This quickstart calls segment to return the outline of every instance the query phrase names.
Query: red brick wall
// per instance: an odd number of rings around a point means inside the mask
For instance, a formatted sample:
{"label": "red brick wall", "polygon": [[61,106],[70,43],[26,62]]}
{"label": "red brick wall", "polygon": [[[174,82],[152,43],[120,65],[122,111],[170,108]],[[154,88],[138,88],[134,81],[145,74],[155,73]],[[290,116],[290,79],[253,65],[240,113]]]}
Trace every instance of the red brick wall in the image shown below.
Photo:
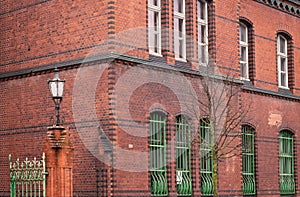
{"label": "red brick wall", "polygon": [[[106,65],[102,62],[89,63],[91,70],[85,69],[81,64],[70,65],[60,71],[60,79],[67,79],[61,110],[65,126],[70,128],[75,150],[74,155],[74,196],[97,196],[112,194],[119,196],[150,196],[149,170],[139,171],[139,161],[148,166],[148,157],[140,161],[130,152],[148,153],[149,109],[161,108],[169,113],[167,130],[168,142],[168,180],[170,196],[176,196],[175,178],[174,146],[171,142],[175,132],[175,117],[182,111],[188,113],[189,109],[179,105],[181,99],[165,83],[173,87],[180,93],[185,91],[181,78],[198,81],[199,76],[190,74],[182,75],[173,73],[169,70],[146,70],[151,64],[168,63],[174,66],[173,37],[172,0],[162,0],[163,4],[162,8],[167,12],[162,16],[168,31],[162,40],[167,50],[163,52],[163,58],[143,66],[141,73],[131,73],[138,64],[128,61],[118,60],[108,65],[102,74],[94,65]],[[149,55],[147,51],[147,1],[137,0],[124,1],[116,0],[94,1],[50,1],[27,1],[11,3],[7,1],[2,2],[0,17],[1,27],[0,41],[1,53],[0,75],[7,72],[86,57],[87,54],[96,54],[111,51],[138,57],[147,62]],[[219,72],[239,77],[238,21],[241,16],[248,19],[254,24],[255,54],[255,69],[256,75],[254,83],[256,87],[277,91],[276,34],[277,30],[285,30],[293,36],[294,52],[295,93],[299,96],[300,86],[300,51],[299,18],[256,2],[247,0],[235,1],[213,1],[212,5],[216,15],[213,24],[215,38],[210,38],[211,47]],[[53,124],[54,108],[47,85],[47,80],[54,75],[47,69],[41,72],[0,80],[0,144],[1,148],[0,161],[0,196],[8,196],[9,185],[8,164],[7,154],[22,158],[41,155],[47,126]],[[278,153],[278,132],[283,128],[289,128],[295,132],[296,174],[297,189],[299,190],[299,173],[297,172],[300,160],[296,158],[299,152],[298,134],[299,130],[299,99],[288,99],[277,96],[248,91],[244,91],[241,97],[244,103],[252,103],[250,112],[245,121],[255,126],[256,136],[256,172],[258,196],[279,196]],[[242,191],[241,170],[241,155],[219,162],[220,194],[241,196]],[[194,196],[200,195],[200,179],[198,150],[194,145],[192,153],[192,175]],[[193,17],[191,21],[187,22],[189,35],[197,37],[195,8],[189,8],[188,16]],[[108,155],[96,129],[100,124],[112,148],[112,155]],[[194,61],[196,53],[193,42],[189,51],[195,52],[189,57]],[[103,40],[114,41],[107,46],[93,46],[103,44]],[[141,136],[135,137],[131,132],[143,132],[146,136]],[[118,149],[130,151],[127,158]],[[127,168],[137,167],[138,171],[126,170],[126,165],[131,165]],[[185,68],[198,68],[197,64],[193,65],[187,64]],[[192,83],[197,91],[196,95],[201,95],[201,91]],[[127,103],[129,107],[129,114],[124,112]],[[151,81],[151,76],[162,81]],[[189,1],[189,5],[195,6],[195,2]],[[168,73],[174,77],[167,80]],[[137,86],[131,91],[130,87]],[[140,79],[141,76],[150,76]]]}
{"label": "red brick wall", "polygon": [[0,37],[1,55],[1,68],[0,72],[5,72],[24,68],[28,68],[41,65],[84,57],[90,52],[92,47],[107,38],[108,27],[107,8],[107,0],[90,2],[91,1],[59,1],[55,0],[45,1],[32,1],[26,0],[19,4],[4,0],[1,4],[6,6],[1,7],[1,33]]}
{"label": "red brick wall", "polygon": [[283,30],[287,32],[292,35],[293,40],[295,48],[293,49],[294,53],[294,62],[295,84],[297,88],[294,93],[299,94],[299,86],[300,82],[299,79],[300,49],[299,51],[300,36],[297,29],[300,29],[299,17],[294,16],[290,14],[274,9],[269,9],[269,7],[265,5],[258,3],[254,1],[241,1],[240,16],[244,17],[250,20],[254,25],[255,42],[256,76],[256,82],[255,84],[259,87],[275,90],[278,91],[277,72],[277,58],[276,54],[277,46],[277,31]]}

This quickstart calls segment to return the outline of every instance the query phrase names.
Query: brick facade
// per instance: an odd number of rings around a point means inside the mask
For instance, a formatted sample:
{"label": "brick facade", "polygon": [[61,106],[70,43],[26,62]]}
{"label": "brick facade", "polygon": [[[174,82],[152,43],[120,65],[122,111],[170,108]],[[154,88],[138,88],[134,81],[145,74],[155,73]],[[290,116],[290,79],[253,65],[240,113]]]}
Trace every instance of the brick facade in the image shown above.
{"label": "brick facade", "polygon": [[[197,35],[197,0],[186,0],[186,23],[187,43],[186,48],[187,62],[175,61],[174,48],[173,0],[161,0],[162,55],[157,57],[148,53],[147,11],[148,1],[137,0],[123,1],[114,0],[86,1],[28,0],[14,2],[6,1],[1,2],[0,17],[0,45],[1,49],[0,66],[0,178],[0,196],[9,196],[9,175],[8,154],[22,158],[40,155],[46,142],[47,127],[54,125],[54,106],[46,81],[53,77],[53,69],[58,66],[60,78],[66,80],[61,110],[65,127],[69,128],[71,141],[74,147],[73,197],[120,196],[151,196],[149,164],[149,122],[150,112],[158,110],[167,114],[166,145],[168,196],[177,196],[176,181],[175,142],[176,116],[183,114],[196,119],[192,121],[191,132],[196,134],[199,119],[208,116],[195,103],[195,95],[200,101],[203,97],[203,87],[199,86],[205,79],[206,69],[198,66]],[[300,150],[299,138],[300,86],[300,4],[293,0],[278,1],[272,0],[228,0],[222,1],[208,0],[208,22],[210,65],[218,74],[235,77],[234,87],[240,90],[231,104],[236,111],[241,110],[250,103],[251,107],[243,123],[251,125],[255,128],[255,172],[257,196],[280,196],[279,183],[279,132],[284,129],[291,131],[294,137],[294,156],[296,196],[300,196],[299,168],[300,164],[299,154]],[[235,156],[219,161],[219,196],[243,196],[242,183],[242,164],[241,149],[238,149]],[[278,87],[277,61],[277,36],[279,32],[287,33],[290,37],[288,49],[291,55],[288,65],[289,90]],[[244,21],[251,26],[249,44],[249,81],[240,81],[239,46],[239,21]],[[191,144],[191,173],[193,196],[201,196],[201,183],[199,145]],[[235,139],[234,144],[239,144],[241,139]]]}

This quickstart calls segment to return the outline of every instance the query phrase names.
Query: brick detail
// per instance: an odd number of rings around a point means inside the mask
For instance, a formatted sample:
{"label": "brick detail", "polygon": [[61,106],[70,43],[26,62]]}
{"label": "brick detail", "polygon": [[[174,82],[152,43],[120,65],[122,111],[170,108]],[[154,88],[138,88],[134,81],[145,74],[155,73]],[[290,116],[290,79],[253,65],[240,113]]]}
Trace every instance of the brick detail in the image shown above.
{"label": "brick detail", "polygon": [[63,127],[55,126],[48,128],[47,137],[45,145],[44,150],[46,157],[46,169],[48,173],[47,180],[47,197],[72,197],[73,195],[73,151],[73,146],[70,140],[70,132]]}

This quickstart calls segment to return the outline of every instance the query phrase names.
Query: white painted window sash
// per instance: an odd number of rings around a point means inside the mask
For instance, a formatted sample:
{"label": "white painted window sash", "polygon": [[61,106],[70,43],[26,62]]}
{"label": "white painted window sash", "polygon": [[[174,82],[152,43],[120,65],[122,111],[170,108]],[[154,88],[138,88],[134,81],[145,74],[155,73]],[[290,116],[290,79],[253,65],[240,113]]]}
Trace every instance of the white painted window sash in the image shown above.
{"label": "white painted window sash", "polygon": [[[157,5],[155,5],[151,4],[151,1],[148,1],[148,41],[149,53],[157,56],[161,56],[161,4],[160,0],[157,0]],[[157,26],[155,26],[155,18],[151,18],[150,16],[151,14],[152,12],[153,16],[156,14],[158,15],[157,20],[156,22]]]}
{"label": "white painted window sash", "polygon": [[[278,74],[278,85],[280,88],[289,89],[288,86],[288,63],[287,46],[287,39],[280,35],[278,35],[277,42],[277,56]],[[283,39],[285,45],[284,52],[281,52],[280,50],[281,46],[280,39]],[[282,60],[284,60],[284,65],[282,65]]]}
{"label": "white painted window sash", "polygon": [[[182,61],[186,61],[186,35],[185,12],[185,0],[174,0],[174,39],[175,59],[178,60]],[[182,1],[182,7],[183,5],[182,12],[180,12],[176,11],[175,6],[175,4],[179,5],[179,1]],[[180,21],[182,21],[181,25],[183,26],[180,29]],[[178,30],[182,29],[182,31],[181,32]]]}
{"label": "white painted window sash", "polygon": [[[249,70],[248,53],[249,48],[248,43],[248,27],[244,24],[240,23],[240,35],[239,39],[240,49],[240,63],[241,79],[244,80],[249,80]],[[245,38],[244,42],[241,35],[243,30],[242,27],[246,28],[245,29],[244,36],[245,34]],[[242,56],[243,55],[242,52],[243,50],[241,49],[245,49],[245,56],[243,60]]]}
{"label": "white painted window sash", "polygon": [[[198,32],[198,54],[199,64],[203,66],[206,66],[208,63],[208,15],[207,2],[203,0],[198,0],[197,3],[197,10],[198,14],[197,14]],[[205,15],[204,13],[204,18],[201,18],[199,15],[201,9],[200,4],[201,6],[200,1],[204,4],[204,9]],[[203,26],[205,29],[204,36],[204,40],[201,39],[201,32]],[[205,49],[202,51],[203,47]],[[201,52],[205,51],[204,52],[204,53]]]}

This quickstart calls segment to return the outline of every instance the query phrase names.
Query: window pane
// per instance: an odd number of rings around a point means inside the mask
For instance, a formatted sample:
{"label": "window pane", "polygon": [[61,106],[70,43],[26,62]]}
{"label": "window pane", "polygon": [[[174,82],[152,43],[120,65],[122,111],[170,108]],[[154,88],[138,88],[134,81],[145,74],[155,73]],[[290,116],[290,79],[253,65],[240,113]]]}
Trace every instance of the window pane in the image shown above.
{"label": "window pane", "polygon": [[282,72],[286,72],[286,58],[282,57],[281,56],[280,61],[281,66],[280,67]]}
{"label": "window pane", "polygon": [[246,26],[242,25],[240,25],[240,41],[247,42],[247,30]]}
{"label": "window pane", "polygon": [[197,14],[198,18],[202,20],[206,20],[206,3],[200,0],[198,0],[197,3]]}
{"label": "window pane", "polygon": [[154,12],[154,20],[153,18],[154,22],[154,28],[156,32],[158,30],[159,22],[159,13],[158,12]]}
{"label": "window pane", "polygon": [[201,25],[201,32],[200,36],[201,34],[201,38],[200,42],[202,43],[206,43],[206,26],[205,25]]}
{"label": "window pane", "polygon": [[284,73],[279,74],[281,75],[281,86],[286,87],[287,86],[286,81],[286,74]]}
{"label": "window pane", "polygon": [[206,53],[206,46],[204,45],[199,45],[198,49],[199,51],[199,60],[200,62],[205,64],[206,62],[207,64]]}
{"label": "window pane", "polygon": [[148,31],[148,35],[149,49],[153,51],[154,45],[155,45],[154,40],[154,12],[149,10],[148,13],[148,27],[149,25]]}
{"label": "window pane", "polygon": [[240,47],[241,53],[240,60],[246,62],[247,60],[247,47],[240,46],[242,47]]}
{"label": "window pane", "polygon": [[183,49],[184,51],[183,46],[184,48],[183,40],[179,40],[179,57],[182,58],[183,58]]}
{"label": "window pane", "polygon": [[247,63],[242,63],[240,64],[241,70],[241,77],[245,78],[246,80],[248,77],[248,72]]}
{"label": "window pane", "polygon": [[178,19],[179,21],[179,25],[178,23],[179,27],[179,37],[182,38],[183,36],[183,31],[184,31],[183,27],[184,29],[183,24],[183,19]]}
{"label": "window pane", "polygon": [[174,20],[174,41],[175,55],[178,55],[179,53],[179,20],[180,19],[176,18]]}
{"label": "window pane", "polygon": [[184,1],[185,0],[175,0],[174,9],[175,12],[184,13],[184,8],[183,10],[184,7],[184,3],[183,5]]}
{"label": "window pane", "polygon": [[155,47],[154,45],[154,52],[159,53],[159,36],[160,35],[156,34],[154,36]]}
{"label": "window pane", "polygon": [[159,0],[148,0],[149,5],[152,5],[160,7],[159,2]]}
{"label": "window pane", "polygon": [[280,41],[280,52],[286,54],[286,40],[281,36],[279,37]]}
{"label": "window pane", "polygon": [[184,36],[185,29],[184,20],[179,18],[175,18],[174,21],[174,38],[175,56],[177,58],[185,58],[185,34]]}

